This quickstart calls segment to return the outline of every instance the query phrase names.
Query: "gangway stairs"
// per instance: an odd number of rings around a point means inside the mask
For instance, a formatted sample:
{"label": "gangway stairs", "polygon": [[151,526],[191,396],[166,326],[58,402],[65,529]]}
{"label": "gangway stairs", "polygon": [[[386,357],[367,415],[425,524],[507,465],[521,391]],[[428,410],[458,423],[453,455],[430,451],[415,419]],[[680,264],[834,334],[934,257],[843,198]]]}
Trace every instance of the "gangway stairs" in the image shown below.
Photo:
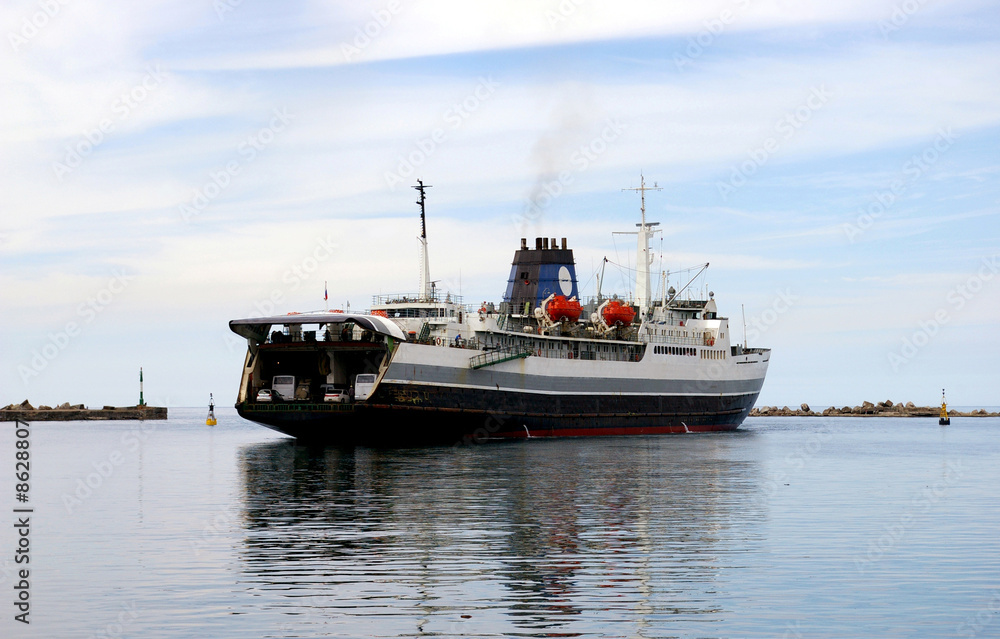
{"label": "gangway stairs", "polygon": [[417,339],[418,343],[429,343],[430,337],[430,327],[428,322],[424,322],[422,326],[419,334]]}
{"label": "gangway stairs", "polygon": [[522,347],[505,347],[497,350],[492,350],[470,358],[470,368],[474,369],[478,369],[513,360],[525,358],[534,354],[533,350]]}

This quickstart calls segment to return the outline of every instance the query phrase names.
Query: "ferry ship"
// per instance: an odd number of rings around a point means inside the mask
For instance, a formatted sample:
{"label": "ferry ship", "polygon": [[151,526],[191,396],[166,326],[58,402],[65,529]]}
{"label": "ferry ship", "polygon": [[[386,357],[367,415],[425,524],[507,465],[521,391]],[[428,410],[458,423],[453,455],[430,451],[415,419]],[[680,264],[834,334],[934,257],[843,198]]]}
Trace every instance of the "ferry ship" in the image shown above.
{"label": "ferry ship", "polygon": [[532,247],[524,237],[515,252],[502,302],[469,306],[458,296],[438,291],[430,278],[426,224],[426,186],[419,180],[421,271],[418,293],[375,296],[368,312],[352,313],[340,309],[232,320],[229,328],[249,342],[235,408],[242,417],[301,439],[389,446],[542,437],[638,435],[736,430],[749,413],[763,385],[771,349],[749,347],[733,339],[729,320],[719,314],[713,292],[701,299],[691,299],[690,285],[666,289],[666,278],[657,299],[652,295],[650,242],[659,223],[646,221],[645,192],[655,188],[640,184],[641,220],[632,234],[637,236],[634,296],[602,296],[582,300],[573,253],[565,238],[536,238]]}

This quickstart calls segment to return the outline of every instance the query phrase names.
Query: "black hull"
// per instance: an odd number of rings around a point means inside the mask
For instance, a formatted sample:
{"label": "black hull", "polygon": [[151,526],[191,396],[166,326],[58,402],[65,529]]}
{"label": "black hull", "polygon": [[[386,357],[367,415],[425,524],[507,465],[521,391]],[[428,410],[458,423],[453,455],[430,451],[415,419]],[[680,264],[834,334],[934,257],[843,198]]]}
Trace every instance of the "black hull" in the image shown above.
{"label": "black hull", "polygon": [[729,396],[559,396],[428,387],[412,387],[405,389],[382,389],[367,402],[352,404],[238,404],[236,408],[242,417],[300,439],[330,443],[402,446],[430,444],[449,445],[478,442],[493,439],[521,439],[529,437],[569,437],[643,435],[736,430],[747,416],[757,397],[757,393]]}

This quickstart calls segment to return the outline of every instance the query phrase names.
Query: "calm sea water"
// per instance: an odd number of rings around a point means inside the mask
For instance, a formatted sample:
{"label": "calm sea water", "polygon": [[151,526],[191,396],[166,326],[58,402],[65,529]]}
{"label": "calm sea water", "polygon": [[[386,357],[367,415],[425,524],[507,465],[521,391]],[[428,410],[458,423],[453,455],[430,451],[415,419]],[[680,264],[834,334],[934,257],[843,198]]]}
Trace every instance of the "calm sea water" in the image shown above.
{"label": "calm sea water", "polygon": [[[470,636],[815,637],[1000,637],[1000,419],[956,418],[944,429],[931,419],[756,418],[737,433],[503,443],[464,447],[397,450],[305,448],[222,409],[216,428],[204,426],[204,409],[174,409],[168,422],[36,423],[31,427],[31,626],[15,622],[13,575],[1,575],[2,637],[466,637]],[[11,567],[15,548],[13,426],[5,423],[0,439],[0,563]]]}

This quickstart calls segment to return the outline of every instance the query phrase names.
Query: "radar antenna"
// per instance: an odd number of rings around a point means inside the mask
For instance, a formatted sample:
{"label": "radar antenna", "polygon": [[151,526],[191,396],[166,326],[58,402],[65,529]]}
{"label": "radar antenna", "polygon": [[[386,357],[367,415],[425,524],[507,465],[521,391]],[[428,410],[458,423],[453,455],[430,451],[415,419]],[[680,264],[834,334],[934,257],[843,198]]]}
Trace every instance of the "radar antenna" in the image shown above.
{"label": "radar antenna", "polygon": [[426,195],[424,190],[431,187],[431,185],[425,185],[421,179],[417,179],[417,185],[412,187],[420,192],[420,198],[416,203],[421,207],[421,236],[418,238],[421,244],[421,271],[419,295],[422,300],[433,300],[432,291],[433,285],[430,280],[429,269],[429,259],[427,245],[425,204]]}

